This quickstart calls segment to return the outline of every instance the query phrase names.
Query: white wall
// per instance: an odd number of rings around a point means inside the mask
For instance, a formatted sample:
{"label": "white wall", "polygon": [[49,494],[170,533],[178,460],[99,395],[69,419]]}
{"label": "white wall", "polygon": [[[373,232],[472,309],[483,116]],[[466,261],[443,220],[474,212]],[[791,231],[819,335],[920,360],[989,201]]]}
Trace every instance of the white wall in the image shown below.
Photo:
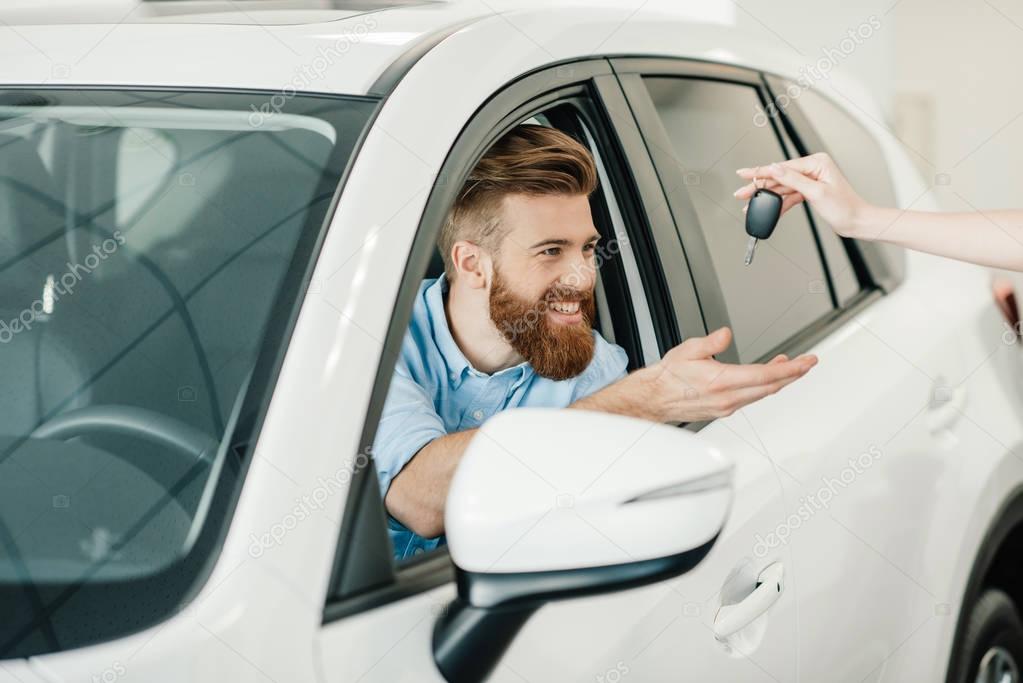
{"label": "white wall", "polygon": [[937,187],[936,195],[945,209],[964,210],[1023,207],[1023,167],[1019,159],[1023,144],[1023,9],[1018,2],[991,0],[968,2],[948,0],[902,0],[894,11],[898,38],[895,51],[895,91],[919,94],[933,103],[933,138],[929,143],[923,168],[949,174],[950,185]]}

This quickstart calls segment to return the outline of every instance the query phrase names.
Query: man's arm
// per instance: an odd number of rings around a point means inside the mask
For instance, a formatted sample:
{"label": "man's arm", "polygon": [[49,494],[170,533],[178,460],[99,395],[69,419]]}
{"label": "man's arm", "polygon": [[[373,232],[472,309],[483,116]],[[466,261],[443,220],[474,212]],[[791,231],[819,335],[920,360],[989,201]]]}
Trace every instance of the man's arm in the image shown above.
{"label": "man's arm", "polygon": [[384,500],[388,513],[419,536],[430,539],[444,533],[444,506],[455,470],[465,449],[478,429],[474,428],[436,438],[419,450],[392,481]]}
{"label": "man's arm", "polygon": [[[816,362],[816,356],[804,356],[791,360],[781,355],[767,364],[731,365],[715,361],[712,355],[724,351],[732,340],[730,331],[724,328],[706,337],[691,339],[672,349],[656,364],[641,369],[589,396],[579,399],[568,407],[633,416],[657,422],[690,422],[725,416],[746,405],[774,393],[805,374]],[[462,454],[477,430],[472,429],[436,438],[421,449],[392,481],[385,499],[385,505],[392,516],[417,534],[431,539],[444,531],[444,507],[451,481]]]}

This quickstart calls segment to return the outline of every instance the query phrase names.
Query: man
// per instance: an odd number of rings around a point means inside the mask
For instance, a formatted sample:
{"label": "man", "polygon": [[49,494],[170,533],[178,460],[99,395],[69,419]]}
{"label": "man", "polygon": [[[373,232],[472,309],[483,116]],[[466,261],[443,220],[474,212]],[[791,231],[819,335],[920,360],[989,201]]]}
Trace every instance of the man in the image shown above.
{"label": "man", "polygon": [[704,338],[692,338],[667,352],[658,363],[628,374],[625,350],[604,340],[594,329],[595,250],[599,237],[592,220],[588,197],[597,185],[596,167],[587,149],[562,131],[524,124],[502,137],[481,159],[460,192],[438,239],[446,272],[439,278],[421,283],[373,447],[395,555],[399,559],[436,547],[442,540],[444,504],[454,471],[464,450],[479,426],[496,412],[513,407],[567,407],[624,414],[662,422],[689,422],[722,416],[778,390],[806,373],[817,361],[812,355],[790,360],[781,355],[765,365],[736,366],[719,363],[711,357],[727,348],[732,338],[726,327]]}

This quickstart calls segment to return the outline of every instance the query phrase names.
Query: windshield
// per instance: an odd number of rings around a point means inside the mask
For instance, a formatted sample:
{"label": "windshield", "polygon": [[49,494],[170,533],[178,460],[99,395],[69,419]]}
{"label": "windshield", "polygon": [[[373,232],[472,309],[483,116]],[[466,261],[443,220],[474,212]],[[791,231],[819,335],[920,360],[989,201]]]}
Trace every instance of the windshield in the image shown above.
{"label": "windshield", "polygon": [[176,611],[202,584],[222,540],[246,460],[332,200],[376,102],[360,98],[205,92],[0,89],[0,352],[5,376],[0,396],[0,605],[0,658],[62,650],[141,629]]}

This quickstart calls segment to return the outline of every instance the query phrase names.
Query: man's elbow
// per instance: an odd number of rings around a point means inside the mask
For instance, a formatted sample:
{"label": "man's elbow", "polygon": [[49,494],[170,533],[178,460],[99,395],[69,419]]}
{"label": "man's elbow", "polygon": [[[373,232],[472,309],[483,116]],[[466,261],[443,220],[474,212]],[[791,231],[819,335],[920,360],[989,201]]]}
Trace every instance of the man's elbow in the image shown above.
{"label": "man's elbow", "polygon": [[443,509],[435,509],[407,500],[398,487],[392,485],[385,498],[385,506],[389,514],[412,532],[424,538],[436,538],[444,533]]}
{"label": "man's elbow", "polygon": [[440,536],[444,533],[444,522],[442,514],[433,514],[429,515],[422,515],[418,518],[409,522],[406,526],[415,533],[421,537],[430,539]]}

